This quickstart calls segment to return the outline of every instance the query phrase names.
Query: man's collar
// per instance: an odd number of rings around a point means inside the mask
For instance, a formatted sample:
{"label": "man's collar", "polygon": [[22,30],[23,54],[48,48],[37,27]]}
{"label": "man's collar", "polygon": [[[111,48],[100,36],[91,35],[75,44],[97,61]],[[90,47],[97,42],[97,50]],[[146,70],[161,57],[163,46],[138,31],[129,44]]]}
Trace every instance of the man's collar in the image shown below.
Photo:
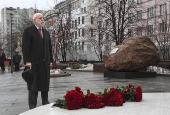
{"label": "man's collar", "polygon": [[35,26],[37,29],[41,29],[43,28],[39,28],[39,27],[35,25]]}

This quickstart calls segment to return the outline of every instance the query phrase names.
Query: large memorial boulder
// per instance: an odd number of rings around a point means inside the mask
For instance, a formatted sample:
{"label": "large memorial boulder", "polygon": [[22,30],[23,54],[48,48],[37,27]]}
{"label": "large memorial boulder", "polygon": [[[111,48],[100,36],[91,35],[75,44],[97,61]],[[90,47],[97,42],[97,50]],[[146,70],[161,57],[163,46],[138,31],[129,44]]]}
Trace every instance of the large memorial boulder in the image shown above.
{"label": "large memorial boulder", "polygon": [[103,55],[103,61],[105,65],[105,66],[108,70],[117,71],[136,71],[142,68],[148,67],[148,66],[152,65],[156,65],[159,61],[160,60],[159,56],[159,52],[157,48],[153,42],[149,37],[145,36],[135,36],[137,37],[133,37],[126,40],[120,45],[116,46],[112,51],[108,52]]}

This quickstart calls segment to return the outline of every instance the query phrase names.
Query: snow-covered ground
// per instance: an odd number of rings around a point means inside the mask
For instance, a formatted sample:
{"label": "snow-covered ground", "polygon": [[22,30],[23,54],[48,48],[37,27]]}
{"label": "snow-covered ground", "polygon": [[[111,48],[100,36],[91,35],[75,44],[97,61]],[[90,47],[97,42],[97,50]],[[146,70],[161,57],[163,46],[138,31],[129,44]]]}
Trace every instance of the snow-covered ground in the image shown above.
{"label": "snow-covered ground", "polygon": [[160,67],[154,66],[149,66],[147,69],[147,71],[153,71],[157,73],[158,74],[170,74],[170,70]]}
{"label": "snow-covered ground", "polygon": [[68,73],[63,71],[60,69],[51,69],[50,72],[51,75],[67,75]]}
{"label": "snow-covered ground", "polygon": [[[89,64],[85,65],[86,64],[81,64],[81,68],[77,69],[73,69],[76,70],[86,70],[93,71],[93,64]],[[66,70],[73,70],[69,67],[67,67]]]}

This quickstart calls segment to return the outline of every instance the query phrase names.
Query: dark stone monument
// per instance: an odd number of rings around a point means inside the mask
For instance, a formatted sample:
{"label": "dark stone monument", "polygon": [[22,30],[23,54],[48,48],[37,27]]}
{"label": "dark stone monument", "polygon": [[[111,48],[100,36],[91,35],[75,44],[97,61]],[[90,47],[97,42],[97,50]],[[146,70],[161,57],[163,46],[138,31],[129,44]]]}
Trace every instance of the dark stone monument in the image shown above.
{"label": "dark stone monument", "polygon": [[105,65],[105,67],[110,71],[105,71],[104,74],[105,77],[109,77],[122,78],[126,79],[129,78],[138,78],[145,77],[143,78],[150,77],[156,77],[156,73],[154,72],[146,72],[148,71],[139,72],[137,71],[143,68],[147,68],[148,66],[155,65],[158,63],[159,63],[160,58],[159,57],[159,52],[157,48],[153,42],[149,37],[145,36],[135,36],[137,37],[133,37],[126,40],[120,45],[116,46],[112,51],[108,52],[103,55],[103,61]]}
{"label": "dark stone monument", "polygon": [[104,77],[109,77],[121,79],[126,79],[139,78],[143,78],[156,77],[156,72],[151,72],[143,71],[139,72],[141,71],[131,72],[121,72],[109,71],[105,71],[104,73]]}

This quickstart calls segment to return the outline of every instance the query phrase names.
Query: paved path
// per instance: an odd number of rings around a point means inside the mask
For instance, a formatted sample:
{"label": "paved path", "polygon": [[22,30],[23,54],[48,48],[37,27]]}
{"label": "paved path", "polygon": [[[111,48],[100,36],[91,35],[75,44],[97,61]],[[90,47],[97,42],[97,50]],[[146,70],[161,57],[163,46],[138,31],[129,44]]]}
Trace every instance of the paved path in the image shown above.
{"label": "paved path", "polygon": [[[103,90],[104,88],[109,87],[116,87],[117,85],[121,86],[125,86],[129,84],[132,84],[136,86],[138,85],[142,86],[143,92],[170,92],[170,76],[158,76],[155,78],[149,78],[125,79],[105,78],[103,77],[103,73],[83,72],[67,71],[72,75],[67,77],[63,77],[51,78],[49,96],[49,101],[52,102],[56,98],[62,98],[66,92],[67,91],[71,89],[74,89],[75,85],[81,87],[84,93],[85,94],[86,94],[86,90],[89,89],[93,92],[98,92]],[[0,72],[0,115],[17,115],[25,111],[29,110],[28,105],[28,93],[25,81],[22,79],[21,75],[21,71],[17,72],[1,74],[1,70]],[[39,95],[38,100],[38,105],[36,106],[41,106],[41,98]]]}

